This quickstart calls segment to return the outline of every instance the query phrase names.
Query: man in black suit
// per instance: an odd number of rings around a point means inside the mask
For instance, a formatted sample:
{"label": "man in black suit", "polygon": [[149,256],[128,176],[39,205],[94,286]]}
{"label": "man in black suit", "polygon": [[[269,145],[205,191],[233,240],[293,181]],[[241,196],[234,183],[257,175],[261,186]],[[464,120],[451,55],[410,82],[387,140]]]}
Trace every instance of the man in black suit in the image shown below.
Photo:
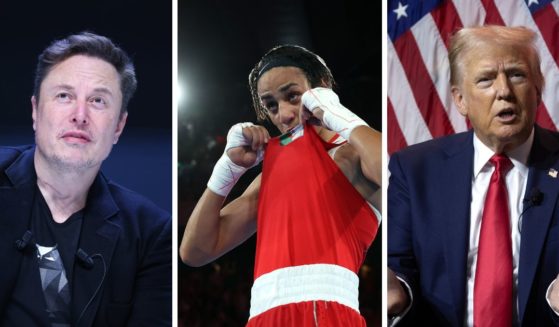
{"label": "man in black suit", "polygon": [[100,171],[101,165],[117,142],[126,123],[128,103],[136,88],[136,79],[133,64],[125,52],[105,37],[85,32],[53,42],[39,57],[32,101],[32,114],[36,146],[0,147],[0,256],[4,263],[0,273],[0,326],[104,326],[109,325],[158,326],[171,324],[171,220],[169,214],[142,197],[108,180]]}

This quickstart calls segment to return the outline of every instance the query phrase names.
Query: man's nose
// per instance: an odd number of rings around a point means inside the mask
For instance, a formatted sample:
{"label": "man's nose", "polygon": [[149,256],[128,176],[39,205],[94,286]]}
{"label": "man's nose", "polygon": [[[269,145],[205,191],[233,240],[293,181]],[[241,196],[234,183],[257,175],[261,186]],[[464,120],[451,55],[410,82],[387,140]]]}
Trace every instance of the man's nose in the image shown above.
{"label": "man's nose", "polygon": [[510,99],[512,95],[512,91],[510,85],[510,81],[506,73],[502,72],[498,74],[496,78],[495,85],[496,90],[498,99],[505,100]]}
{"label": "man's nose", "polygon": [[88,124],[88,110],[86,101],[81,100],[76,102],[76,107],[75,105],[74,111],[71,117],[71,121],[76,124],[81,125]]}

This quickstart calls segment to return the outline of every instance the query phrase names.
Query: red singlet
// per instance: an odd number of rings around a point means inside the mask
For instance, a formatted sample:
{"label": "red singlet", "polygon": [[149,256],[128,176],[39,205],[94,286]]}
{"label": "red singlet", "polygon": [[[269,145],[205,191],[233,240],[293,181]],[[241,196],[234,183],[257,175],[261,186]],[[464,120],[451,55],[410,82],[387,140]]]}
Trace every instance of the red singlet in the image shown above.
{"label": "red singlet", "polygon": [[378,220],[370,206],[354,188],[326,151],[338,145],[323,142],[310,125],[304,125],[304,135],[285,145],[281,145],[278,137],[270,140],[265,153],[258,207],[256,258],[251,303],[251,313],[248,326],[317,326],[335,326],[340,325],[365,326],[364,320],[358,312],[358,280],[357,273],[377,232]]}

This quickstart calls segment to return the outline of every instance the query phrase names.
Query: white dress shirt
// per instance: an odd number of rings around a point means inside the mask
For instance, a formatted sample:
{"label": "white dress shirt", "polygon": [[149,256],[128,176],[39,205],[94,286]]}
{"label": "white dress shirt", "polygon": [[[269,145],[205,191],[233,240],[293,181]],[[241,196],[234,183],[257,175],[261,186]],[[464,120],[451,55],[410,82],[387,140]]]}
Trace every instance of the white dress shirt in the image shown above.
{"label": "white dress shirt", "polygon": [[[473,306],[475,275],[477,263],[478,246],[485,200],[491,177],[495,167],[488,161],[495,153],[478,139],[474,133],[474,162],[472,180],[472,196],[470,210],[470,223],[469,244],[467,262],[467,268],[466,317],[465,326],[473,326]],[[518,269],[520,245],[520,231],[521,225],[520,216],[524,207],[524,198],[529,170],[527,166],[528,158],[532,146],[534,133],[533,129],[528,139],[520,146],[505,154],[509,157],[514,165],[506,175],[506,180],[510,218],[510,225],[512,245],[513,273],[513,324],[517,325],[518,317],[518,303],[517,299]]]}

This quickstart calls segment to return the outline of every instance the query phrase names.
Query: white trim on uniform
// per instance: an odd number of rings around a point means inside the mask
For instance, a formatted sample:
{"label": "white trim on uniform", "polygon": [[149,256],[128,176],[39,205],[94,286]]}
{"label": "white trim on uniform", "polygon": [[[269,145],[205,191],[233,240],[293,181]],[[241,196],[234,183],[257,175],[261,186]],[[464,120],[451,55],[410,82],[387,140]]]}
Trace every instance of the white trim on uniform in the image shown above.
{"label": "white trim on uniform", "polygon": [[282,268],[262,275],[255,280],[251,292],[251,298],[250,319],[270,309],[286,304],[313,301],[327,301],[338,302],[359,312],[358,292],[359,280],[358,276],[349,269],[334,264],[314,264]]}

